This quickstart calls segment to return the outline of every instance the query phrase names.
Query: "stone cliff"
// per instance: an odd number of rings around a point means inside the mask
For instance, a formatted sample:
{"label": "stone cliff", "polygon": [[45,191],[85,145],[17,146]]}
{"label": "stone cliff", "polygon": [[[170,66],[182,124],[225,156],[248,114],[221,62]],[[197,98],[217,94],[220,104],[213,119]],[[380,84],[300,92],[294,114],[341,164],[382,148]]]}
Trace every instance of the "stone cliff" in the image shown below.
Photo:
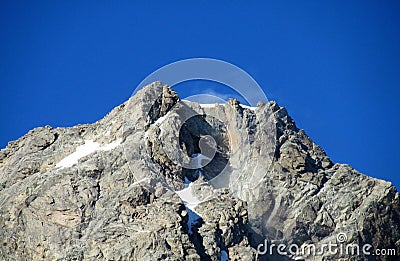
{"label": "stone cliff", "polygon": [[[244,106],[231,99],[225,104],[205,105],[181,100],[171,88],[156,82],[141,90],[96,123],[65,128],[39,127],[0,150],[0,260],[289,260],[301,257],[293,253],[266,255],[256,252],[260,244],[269,243],[303,246],[311,243],[318,248],[329,242],[372,246],[371,253],[375,249],[394,249],[400,256],[400,195],[390,183],[363,175],[348,165],[333,163],[319,146],[297,127],[285,109],[274,102],[261,103],[255,108]],[[304,260],[397,260],[398,256],[354,255],[347,253],[324,253],[317,255],[300,255]]]}

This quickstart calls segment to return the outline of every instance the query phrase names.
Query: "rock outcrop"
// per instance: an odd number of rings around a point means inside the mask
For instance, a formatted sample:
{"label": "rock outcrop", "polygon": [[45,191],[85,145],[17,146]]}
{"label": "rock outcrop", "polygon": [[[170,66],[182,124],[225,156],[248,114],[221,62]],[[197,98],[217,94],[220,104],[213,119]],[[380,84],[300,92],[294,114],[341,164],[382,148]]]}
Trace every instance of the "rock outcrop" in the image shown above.
{"label": "rock outcrop", "polygon": [[[204,105],[180,100],[177,94],[169,87],[156,82],[141,90],[98,122],[67,128],[53,128],[49,126],[34,129],[0,151],[0,260],[229,260],[287,260],[300,258],[310,260],[397,260],[400,254],[400,195],[390,183],[363,175],[348,165],[333,163],[319,146],[297,127],[284,108],[274,102],[260,103],[256,109],[241,105],[235,100],[229,100],[226,104]],[[359,251],[358,255],[344,251],[313,253],[277,253],[260,253],[260,246],[265,247],[265,243],[301,246],[314,245],[318,249],[329,243],[364,246],[370,244],[369,254]],[[387,255],[376,255],[376,250],[394,250]]]}

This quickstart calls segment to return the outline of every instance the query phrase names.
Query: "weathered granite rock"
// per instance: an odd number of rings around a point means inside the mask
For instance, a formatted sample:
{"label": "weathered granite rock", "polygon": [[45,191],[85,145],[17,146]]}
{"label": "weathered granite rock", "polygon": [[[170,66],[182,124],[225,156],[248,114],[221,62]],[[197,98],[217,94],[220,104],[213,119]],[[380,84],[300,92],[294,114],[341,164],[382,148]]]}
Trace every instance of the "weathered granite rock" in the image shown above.
{"label": "weathered granite rock", "polygon": [[[298,128],[285,109],[272,102],[261,104],[255,109],[241,106],[235,99],[224,105],[204,106],[190,102],[180,102],[178,95],[170,88],[156,81],[142,90],[97,122],[68,128],[53,128],[48,126],[35,129],[0,151],[0,260],[222,260],[226,252],[230,260],[289,260],[300,256],[292,254],[270,256],[257,253],[257,247],[265,242],[303,245],[314,244],[319,247],[326,243],[337,242],[339,233],[345,233],[347,244],[372,245],[372,249],[394,249],[398,255],[375,256],[361,253],[357,256],[345,253],[324,253],[315,256],[303,255],[306,260],[396,260],[400,254],[400,195],[390,183],[363,175],[347,165],[332,163],[323,150]],[[192,182],[192,196],[198,201],[192,208],[174,192],[185,188],[185,183]],[[194,155],[215,149],[212,160],[207,157],[194,161]],[[196,222],[192,220],[193,209],[199,216]],[[198,169],[192,167],[194,162],[201,165]]]}

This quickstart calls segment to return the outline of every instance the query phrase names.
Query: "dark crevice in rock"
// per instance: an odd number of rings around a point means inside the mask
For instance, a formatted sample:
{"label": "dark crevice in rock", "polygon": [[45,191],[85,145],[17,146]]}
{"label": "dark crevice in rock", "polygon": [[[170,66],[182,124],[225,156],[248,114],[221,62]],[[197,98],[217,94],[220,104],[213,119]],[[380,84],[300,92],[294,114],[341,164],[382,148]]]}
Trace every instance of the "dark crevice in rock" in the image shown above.
{"label": "dark crevice in rock", "polygon": [[48,140],[44,145],[41,145],[39,146],[42,151],[48,148],[56,142],[59,136],[59,134],[55,132],[54,134],[53,132],[54,138],[52,141],[49,142]]}
{"label": "dark crevice in rock", "polygon": [[[182,126],[179,133],[179,142],[181,147],[185,152],[187,156],[192,157],[193,155],[200,154],[201,150],[199,146],[199,142],[202,137],[210,136],[216,141],[216,148],[210,147],[209,151],[215,150],[215,154],[211,161],[205,166],[204,165],[208,161],[202,162],[204,174],[207,179],[211,179],[221,172],[229,160],[229,143],[227,139],[227,133],[226,126],[217,119],[210,116],[197,115],[186,120],[186,121]],[[185,176],[187,176],[191,181],[195,175],[196,171],[195,169],[184,169]]]}

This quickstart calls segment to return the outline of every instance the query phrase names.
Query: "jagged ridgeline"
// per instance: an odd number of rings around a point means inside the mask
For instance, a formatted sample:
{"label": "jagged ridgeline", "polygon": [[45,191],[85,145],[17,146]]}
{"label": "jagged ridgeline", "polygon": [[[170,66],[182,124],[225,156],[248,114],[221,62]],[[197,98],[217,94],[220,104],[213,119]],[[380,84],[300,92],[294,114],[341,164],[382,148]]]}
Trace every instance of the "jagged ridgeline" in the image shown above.
{"label": "jagged ridgeline", "polygon": [[330,242],[337,243],[339,234],[346,237],[342,244],[371,245],[371,253],[375,249],[394,249],[398,255],[370,255],[360,252],[358,257],[344,251],[300,255],[303,260],[397,260],[400,253],[400,195],[390,183],[363,175],[347,165],[332,163],[323,150],[298,128],[285,109],[274,102],[261,103],[256,107],[246,107],[231,99],[225,104],[201,104],[181,100],[170,87],[155,82],[144,88],[99,121],[67,128],[53,128],[48,126],[35,129],[0,151],[0,260],[289,260],[299,258],[300,254],[258,253],[260,244],[270,243],[302,246],[313,243],[317,248]]}

